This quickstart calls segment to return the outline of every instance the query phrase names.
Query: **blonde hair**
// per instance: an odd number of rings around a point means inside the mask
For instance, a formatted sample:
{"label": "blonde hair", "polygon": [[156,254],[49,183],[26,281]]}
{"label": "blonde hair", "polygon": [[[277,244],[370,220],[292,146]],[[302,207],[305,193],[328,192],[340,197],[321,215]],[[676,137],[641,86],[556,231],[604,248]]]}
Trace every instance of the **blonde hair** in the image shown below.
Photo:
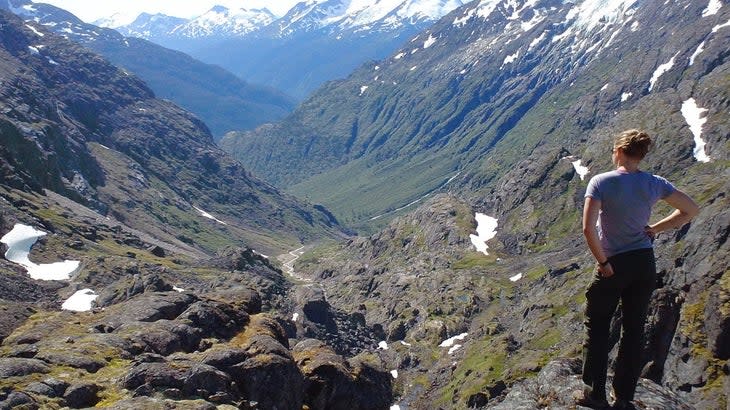
{"label": "blonde hair", "polygon": [[652,144],[652,139],[647,133],[636,129],[631,129],[624,131],[617,136],[614,142],[614,149],[620,149],[626,155],[633,158],[643,159],[649,151]]}

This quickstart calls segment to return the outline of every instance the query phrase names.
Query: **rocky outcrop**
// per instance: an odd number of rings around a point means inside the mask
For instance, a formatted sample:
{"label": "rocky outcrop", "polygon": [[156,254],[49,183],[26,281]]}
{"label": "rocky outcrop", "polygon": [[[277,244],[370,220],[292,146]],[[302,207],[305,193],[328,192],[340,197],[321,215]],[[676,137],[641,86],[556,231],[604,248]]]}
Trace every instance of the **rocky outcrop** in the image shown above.
{"label": "rocky outcrop", "polygon": [[381,325],[369,326],[366,322],[365,316],[360,312],[349,312],[341,308],[336,308],[328,302],[324,292],[321,288],[314,286],[306,286],[293,289],[291,295],[295,318],[293,325],[288,327],[290,338],[301,340],[308,338],[317,339],[325,342],[339,354],[349,357],[355,356],[361,352],[374,349],[379,341],[386,337]]}
{"label": "rocky outcrop", "polygon": [[388,408],[393,401],[390,375],[361,360],[346,360],[332,349],[319,340],[307,339],[298,343],[293,349],[294,357],[301,369],[304,377],[304,386],[305,402],[310,408],[333,409],[354,409],[359,410]]}
{"label": "rocky outcrop", "polygon": [[[550,408],[572,408],[585,409],[585,407],[575,406],[574,398],[576,393],[582,392],[583,386],[579,373],[581,366],[579,361],[570,359],[561,359],[549,363],[538,373],[536,377],[513,385],[505,396],[495,400],[491,400],[484,406],[475,407],[480,408],[500,410],[517,409]],[[635,401],[640,408],[651,408],[689,410],[694,408],[682,399],[674,392],[646,379],[641,379],[638,386]]]}
{"label": "rocky outcrop", "polygon": [[[27,322],[5,340],[1,349],[14,357],[0,357],[0,377],[6,382],[0,382],[0,407],[18,405],[40,408],[54,400],[72,408],[92,407],[102,400],[109,400],[110,390],[126,389],[129,393],[116,398],[122,407],[145,402],[145,397],[170,402],[173,407],[199,401],[200,406],[221,405],[268,409],[299,409],[306,403],[320,403],[320,399],[309,393],[304,365],[311,360],[318,363],[333,362],[342,364],[341,372],[330,375],[326,382],[337,391],[350,397],[350,402],[372,396],[380,397],[373,406],[356,408],[385,408],[385,400],[391,399],[389,375],[374,366],[360,361],[350,363],[319,342],[320,349],[307,352],[308,359],[300,363],[289,348],[289,339],[281,325],[283,319],[261,312],[261,298],[253,289],[233,289],[216,291],[209,297],[183,292],[144,292],[121,302],[88,313],[40,312],[48,317]],[[75,373],[58,373],[57,369],[76,369]],[[48,373],[55,375],[38,381],[38,376]],[[116,386],[109,385],[109,375],[114,375]],[[331,399],[327,402],[332,405],[341,401]]]}
{"label": "rocky outcrop", "polygon": [[121,383],[124,388],[132,391],[134,396],[151,396],[159,391],[162,396],[174,399],[189,397],[199,397],[208,400],[211,396],[231,400],[231,377],[211,366],[184,360],[174,360],[161,362],[141,363],[133,367],[124,377]]}

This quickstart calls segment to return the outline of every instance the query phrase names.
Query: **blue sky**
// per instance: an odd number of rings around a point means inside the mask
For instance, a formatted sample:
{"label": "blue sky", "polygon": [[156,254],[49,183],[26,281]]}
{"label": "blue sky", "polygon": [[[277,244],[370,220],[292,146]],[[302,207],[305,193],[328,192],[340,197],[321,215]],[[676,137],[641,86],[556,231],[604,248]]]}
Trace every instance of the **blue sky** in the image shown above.
{"label": "blue sky", "polygon": [[142,12],[158,13],[187,18],[195,17],[202,14],[217,4],[232,8],[244,8],[249,9],[266,7],[273,13],[280,16],[284,14],[294,5],[303,0],[196,0],[192,1],[170,0],[123,0],[119,1],[95,0],[49,0],[37,1],[33,1],[51,4],[69,11],[86,22],[90,22],[119,13],[131,21]]}

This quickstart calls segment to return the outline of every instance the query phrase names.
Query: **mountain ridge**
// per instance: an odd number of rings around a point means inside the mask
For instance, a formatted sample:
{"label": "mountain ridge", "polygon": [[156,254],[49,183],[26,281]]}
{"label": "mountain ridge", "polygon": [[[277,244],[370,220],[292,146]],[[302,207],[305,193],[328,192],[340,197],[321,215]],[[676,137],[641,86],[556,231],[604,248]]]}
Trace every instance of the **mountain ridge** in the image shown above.
{"label": "mountain ridge", "polygon": [[[146,34],[147,28],[117,27],[123,34],[132,35],[142,33],[150,40],[167,47],[183,51],[205,62],[220,65],[242,78],[282,90],[298,99],[302,99],[325,81],[346,76],[353,69],[367,60],[381,58],[391,52],[397,45],[460,5],[461,0],[414,0],[395,2],[382,0],[373,4],[366,2],[349,2],[341,0],[329,0],[320,2],[300,2],[285,15],[253,30],[242,34],[232,31],[227,34],[215,33],[209,37],[186,37],[176,27]],[[196,26],[194,19],[177,27]],[[228,53],[232,49],[240,50],[236,53]],[[147,27],[145,21],[139,21],[142,26]]]}

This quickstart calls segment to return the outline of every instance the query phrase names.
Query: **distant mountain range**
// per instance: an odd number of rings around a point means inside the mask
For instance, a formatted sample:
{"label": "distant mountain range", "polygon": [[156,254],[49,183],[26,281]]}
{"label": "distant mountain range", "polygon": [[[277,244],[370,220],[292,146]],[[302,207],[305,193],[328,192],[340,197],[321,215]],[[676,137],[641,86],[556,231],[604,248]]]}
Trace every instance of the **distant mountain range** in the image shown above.
{"label": "distant mountain range", "polygon": [[272,88],[248,83],[219,67],[203,63],[181,52],[168,49],[143,39],[125,37],[116,31],[85,23],[70,13],[51,5],[23,0],[0,0],[0,7],[12,11],[28,20],[35,21],[72,40],[80,43],[103,55],[112,62],[139,76],[153,89],[158,97],[169,99],[198,115],[218,138],[230,130],[252,129],[259,125],[280,119],[294,108],[294,99]]}
{"label": "distant mountain range", "polygon": [[274,87],[301,99],[327,80],[343,77],[365,61],[384,57],[406,40],[462,4],[463,0],[413,0],[401,1],[383,0],[372,2],[337,0],[300,2],[281,18],[277,18],[266,9],[232,10],[218,5],[197,18],[188,20],[157,14],[142,14],[131,24],[117,27],[113,20],[99,20],[97,24],[114,28],[126,36],[140,37],[164,46],[186,52],[206,62],[220,65],[246,80]]}

